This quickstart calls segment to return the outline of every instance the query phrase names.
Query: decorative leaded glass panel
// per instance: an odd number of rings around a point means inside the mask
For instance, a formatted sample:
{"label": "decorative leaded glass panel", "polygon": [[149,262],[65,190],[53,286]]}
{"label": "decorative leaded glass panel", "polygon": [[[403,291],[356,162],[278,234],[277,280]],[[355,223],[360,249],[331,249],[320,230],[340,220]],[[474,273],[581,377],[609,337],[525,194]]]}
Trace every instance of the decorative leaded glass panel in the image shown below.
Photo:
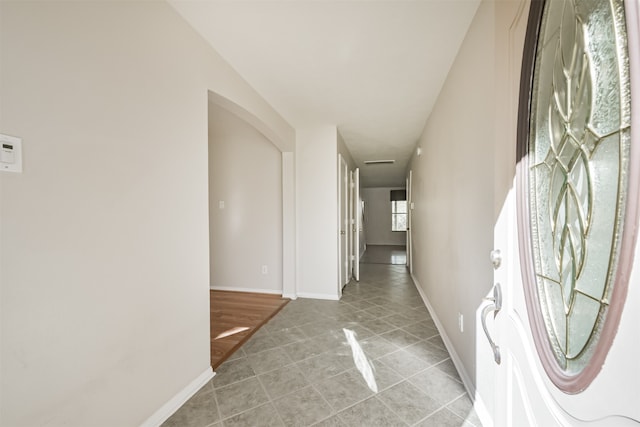
{"label": "decorative leaded glass panel", "polygon": [[528,202],[532,258],[537,302],[549,347],[560,370],[567,376],[579,375],[589,362],[597,347],[600,334],[605,323],[614,286],[624,220],[630,152],[630,88],[623,0],[552,0],[545,2],[539,29],[531,94],[528,150]]}

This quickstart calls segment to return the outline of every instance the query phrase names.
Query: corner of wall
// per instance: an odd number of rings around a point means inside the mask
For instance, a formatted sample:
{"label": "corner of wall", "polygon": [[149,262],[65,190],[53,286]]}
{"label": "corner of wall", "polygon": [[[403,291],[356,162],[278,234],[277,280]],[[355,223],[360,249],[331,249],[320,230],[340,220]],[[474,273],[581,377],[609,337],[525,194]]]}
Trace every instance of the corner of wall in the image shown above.
{"label": "corner of wall", "polygon": [[183,405],[215,376],[215,371],[210,367],[192,381],[182,390],[163,405],[146,420],[141,425],[141,427],[158,427],[163,423]]}

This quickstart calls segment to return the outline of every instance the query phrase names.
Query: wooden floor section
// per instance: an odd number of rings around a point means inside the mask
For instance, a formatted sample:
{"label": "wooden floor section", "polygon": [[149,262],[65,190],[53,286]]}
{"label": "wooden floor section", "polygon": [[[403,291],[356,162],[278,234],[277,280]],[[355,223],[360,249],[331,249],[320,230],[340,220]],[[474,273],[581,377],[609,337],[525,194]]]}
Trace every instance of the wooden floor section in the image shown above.
{"label": "wooden floor section", "polygon": [[253,335],[257,330],[286,305],[289,300],[276,295],[241,292],[220,291],[210,290],[211,351],[211,365],[214,370]]}

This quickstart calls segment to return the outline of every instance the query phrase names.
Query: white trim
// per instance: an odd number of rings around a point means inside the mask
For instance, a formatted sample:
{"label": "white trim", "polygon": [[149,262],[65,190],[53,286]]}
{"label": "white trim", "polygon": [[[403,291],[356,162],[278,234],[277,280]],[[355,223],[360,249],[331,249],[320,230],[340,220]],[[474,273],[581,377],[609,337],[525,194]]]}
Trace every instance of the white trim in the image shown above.
{"label": "white trim", "polygon": [[487,420],[492,420],[491,414],[482,400],[479,394],[477,394],[472,380],[465,369],[463,364],[445,330],[417,279],[412,273],[411,277],[423,301],[431,316],[442,339],[459,374],[465,388],[474,405],[476,412],[483,423]]}
{"label": "white trim", "polygon": [[294,293],[290,294],[284,294],[283,292],[282,296],[283,298],[287,298],[292,300],[296,300],[298,297],[298,295]]}
{"label": "white trim", "polygon": [[295,181],[296,179],[295,170],[295,152],[282,152],[282,222],[283,226],[282,271],[282,295],[293,295],[289,298],[295,299],[296,289],[296,195]]}
{"label": "white trim", "polygon": [[192,381],[182,390],[168,401],[146,420],[141,425],[141,427],[158,427],[172,415],[210,380],[216,375],[210,365],[205,371]]}
{"label": "white trim", "polygon": [[256,293],[269,294],[282,295],[282,290],[261,289],[253,288],[234,287],[224,286],[211,286],[210,289],[213,290],[226,291],[245,292]]}
{"label": "white trim", "polygon": [[297,296],[301,298],[319,299],[326,300],[333,300],[337,301],[341,298],[336,294],[321,294],[313,293],[299,292],[298,291]]}

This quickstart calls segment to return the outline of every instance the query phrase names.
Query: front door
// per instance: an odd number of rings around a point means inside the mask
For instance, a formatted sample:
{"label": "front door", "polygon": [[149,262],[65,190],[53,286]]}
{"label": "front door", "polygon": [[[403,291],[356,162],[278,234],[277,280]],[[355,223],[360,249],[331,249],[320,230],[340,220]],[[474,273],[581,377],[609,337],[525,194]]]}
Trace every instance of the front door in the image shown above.
{"label": "front door", "polygon": [[487,330],[492,345],[481,345],[494,356],[495,394],[491,409],[494,426],[528,426],[585,425],[605,426],[636,425],[640,422],[640,333],[640,258],[636,243],[640,179],[640,138],[632,131],[640,127],[640,38],[637,31],[640,18],[638,2],[617,0],[552,0],[531,2],[522,70],[518,132],[517,175],[495,225],[493,261],[495,270],[493,300],[484,311],[486,321],[493,324]]}

